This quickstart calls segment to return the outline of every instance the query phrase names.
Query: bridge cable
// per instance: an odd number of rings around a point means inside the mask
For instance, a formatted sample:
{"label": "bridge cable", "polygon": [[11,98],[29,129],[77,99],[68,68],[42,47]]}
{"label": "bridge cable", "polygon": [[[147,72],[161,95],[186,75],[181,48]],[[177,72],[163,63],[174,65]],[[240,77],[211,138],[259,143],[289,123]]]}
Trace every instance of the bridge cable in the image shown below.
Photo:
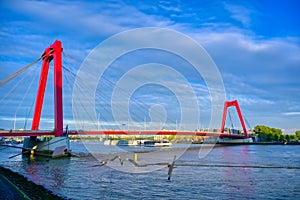
{"label": "bridge cable", "polygon": [[[127,94],[128,92],[124,91],[126,90],[122,88],[113,83],[112,81],[102,76],[102,84],[104,84],[104,86],[110,86],[119,88],[121,92],[123,92]],[[146,108],[143,110],[148,110],[148,107],[150,107],[140,100],[134,97],[131,97],[132,102],[137,104],[141,107]],[[80,91],[83,95],[86,93],[86,88],[87,90],[90,89],[86,86],[84,86],[84,84],[85,82],[81,80],[81,84],[80,85],[76,84]],[[102,104],[101,100],[103,100],[105,103],[106,98],[102,96],[105,96],[98,93],[100,92],[96,92],[95,96],[97,97],[96,104],[98,101],[101,105]],[[74,79],[78,78],[74,72],[66,67],[66,65],[64,65],[64,70],[68,71],[74,78]],[[70,58],[78,63],[80,63],[80,62],[76,60],[76,59],[64,52],[64,55],[66,55],[66,57]],[[137,119],[141,117],[139,115],[135,113],[131,113],[131,116]],[[104,107],[100,107],[102,108],[109,112],[109,108],[105,108],[105,105]],[[85,107],[86,107],[86,105],[84,106],[83,102],[80,102],[81,105]],[[120,106],[120,109],[124,109],[124,107]],[[148,113],[144,114],[142,115],[148,115]],[[172,122],[172,120],[170,119],[168,120]],[[175,125],[175,120],[173,120],[174,122]],[[103,115],[100,116],[103,117]],[[72,63],[67,63],[70,64]],[[94,102],[89,102],[92,103]],[[69,80],[68,82],[70,82]],[[155,112],[157,112],[156,110]],[[144,120],[144,117],[143,118]]]}
{"label": "bridge cable", "polygon": [[[64,73],[64,76],[66,81],[70,88],[71,88],[71,84],[72,86],[71,82],[66,74],[67,73]],[[63,72],[67,72],[68,68],[67,70],[63,65],[63,69],[65,71]],[[82,105],[82,104],[81,103],[81,105]],[[84,109],[84,106],[83,107]],[[78,114],[78,113],[77,112],[77,114]]]}
{"label": "bridge cable", "polygon": [[[138,105],[142,108],[144,109],[142,110],[147,110],[149,106],[147,105],[149,104],[146,104],[141,100],[135,97],[130,96],[132,97],[131,98],[132,102]],[[120,91],[126,94],[128,94],[128,92],[126,92],[126,90],[119,86],[114,84],[113,82],[108,79],[104,77],[102,77],[105,82],[109,85],[120,89]],[[132,116],[138,119],[141,117],[139,115],[135,113],[131,113]],[[175,125],[175,120],[173,120],[169,119],[169,121],[174,123]],[[149,114],[147,113],[143,113],[144,116]],[[158,115],[161,114],[156,111],[153,111],[156,112]],[[119,108],[123,109],[125,108],[121,107]],[[104,84],[106,83],[104,82],[103,82]],[[143,118],[144,120],[144,117]]]}
{"label": "bridge cable", "polygon": [[[102,81],[103,79],[102,84],[103,84],[109,87],[115,87],[119,88],[121,92],[125,92],[126,93],[124,89],[114,84],[113,82],[102,76]],[[104,96],[103,98],[104,95],[100,95],[97,91],[96,94],[95,94],[98,99],[106,101],[104,100],[106,100]],[[80,64],[80,62],[78,60],[64,52],[64,56],[65,55],[69,58],[70,58],[75,61],[76,61],[76,63]],[[145,105],[139,100],[134,101],[137,102],[138,102],[140,106],[141,106]],[[76,73],[75,75],[72,71],[68,71],[71,72],[74,76],[75,77],[76,77]],[[136,115],[135,117],[138,118],[138,115],[137,115],[133,113],[133,116]],[[110,110],[106,109],[105,108],[105,107],[101,107],[103,108],[108,111]],[[120,109],[124,109],[124,108],[120,106]],[[79,86],[78,85],[79,89],[83,87]],[[101,105],[101,101],[98,100],[98,101]],[[84,81],[80,81],[83,83],[84,83]],[[132,98],[133,100],[136,98]],[[83,92],[82,92],[83,94],[85,93]],[[82,88],[81,90],[83,90]],[[97,100],[96,101],[97,103]]]}
{"label": "bridge cable", "polygon": [[[71,75],[76,77],[77,76],[73,73],[75,72],[73,72],[64,66],[63,65],[63,69],[65,72],[69,72],[70,75],[71,73]],[[79,102],[81,106],[84,110],[87,114],[88,113],[86,109],[86,104],[85,106],[84,102],[80,102],[82,101]],[[68,75],[67,77],[64,73],[64,76],[66,80],[70,87],[71,87],[71,82],[68,77]],[[82,94],[84,94],[84,88],[83,88],[79,85],[77,83],[77,86]],[[75,113],[78,115],[81,113]],[[88,117],[92,119],[92,117],[90,116]],[[82,121],[82,127],[84,123]],[[90,102],[89,102],[90,104],[92,103]]]}
{"label": "bridge cable", "polygon": [[[33,82],[37,79],[37,75],[33,78],[32,79],[25,93],[26,94],[24,94],[22,99],[18,105],[18,106],[15,112],[15,116],[16,116],[19,110],[19,109],[23,103],[29,92],[32,87]],[[36,96],[33,101],[34,103],[36,99]],[[32,104],[31,107],[33,106]]]}
{"label": "bridge cable", "polygon": [[28,74],[27,74],[24,76],[19,80],[18,81],[10,90],[4,97],[0,99],[0,103],[9,96],[10,96],[11,92],[12,93],[16,95],[16,93],[14,91],[21,83],[26,77],[27,79]]}
{"label": "bridge cable", "polygon": [[[89,88],[83,84],[86,82],[79,79],[80,85],[77,81],[76,86],[78,87],[80,94],[81,92],[84,96]],[[96,97],[96,102],[100,102],[100,104],[102,104],[101,101],[105,102],[109,102],[107,101],[106,101],[105,97],[97,92],[95,94],[97,98]],[[80,77],[76,77],[76,75],[73,71],[69,69],[64,65],[64,67],[63,65],[65,71],[69,72],[69,73],[74,79],[78,78],[77,79]],[[85,102],[79,102],[81,106],[82,106],[86,113],[88,113],[85,108],[86,106],[87,105],[83,103]],[[107,108],[106,107],[108,106],[103,106],[102,108],[107,112],[109,113],[111,111]],[[68,76],[66,76],[67,83],[68,82],[70,82],[68,78]],[[92,105],[95,102],[87,102]],[[110,85],[106,83],[108,82],[107,81],[103,83],[106,85]],[[103,117],[105,115],[101,115],[103,119]],[[92,119],[92,117],[90,116],[88,117]],[[111,84],[111,85],[115,86],[112,84]]]}
{"label": "bridge cable", "polygon": [[[16,84],[14,84],[12,88],[7,92],[6,93],[0,100],[1,106],[0,110],[8,108],[5,106],[11,102],[15,102],[14,101],[13,99],[17,97],[18,94],[20,94],[17,90],[19,86],[20,85],[28,82],[30,82],[26,80],[29,78],[32,80],[32,77],[30,76],[33,74],[28,72],[18,80]],[[35,68],[33,72],[37,71],[38,68]],[[6,99],[7,99],[7,101],[3,101]]]}
{"label": "bridge cable", "polygon": [[11,75],[5,79],[1,81],[0,82],[0,87],[1,87],[11,80],[15,78],[15,77],[19,75],[32,66],[38,62],[43,58],[41,57],[39,58],[26,66],[18,71]]}
{"label": "bridge cable", "polygon": [[244,119],[248,127],[248,129],[249,127],[251,131],[252,129],[252,127],[246,118],[244,116]]}

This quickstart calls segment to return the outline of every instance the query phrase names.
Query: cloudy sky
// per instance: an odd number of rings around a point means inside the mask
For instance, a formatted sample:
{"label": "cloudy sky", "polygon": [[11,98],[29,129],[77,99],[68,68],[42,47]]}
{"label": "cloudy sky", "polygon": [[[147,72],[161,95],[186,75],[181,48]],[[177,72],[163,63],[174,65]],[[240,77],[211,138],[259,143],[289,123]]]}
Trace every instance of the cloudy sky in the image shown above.
{"label": "cloudy sky", "polygon": [[[63,42],[64,52],[64,66],[77,72],[82,61],[99,43],[118,33],[135,28],[152,27],[168,28],[179,32],[193,39],[203,46],[215,63],[222,77],[226,92],[226,100],[237,99],[245,117],[252,127],[259,124],[286,129],[300,129],[300,20],[300,3],[296,0],[276,1],[266,0],[228,1],[224,0],[208,1],[135,1],[131,0],[117,1],[64,1],[60,0],[48,1],[21,1],[5,0],[0,2],[0,81],[38,58],[46,47],[53,43],[57,38]],[[34,92],[26,89],[38,82],[39,66],[37,66],[1,89],[0,102],[0,128],[12,128],[15,115],[18,119],[17,129],[23,126],[33,104],[31,100],[23,95],[33,96]],[[101,101],[109,101],[109,92],[102,91],[103,84],[107,89],[117,83],[116,77],[121,77],[122,73],[117,76],[113,73],[118,70],[118,62],[125,66],[144,64],[154,62],[172,66],[177,58],[170,59],[166,52],[136,52],[133,58],[143,58],[143,62],[139,62],[134,59],[122,58],[115,63],[108,72],[97,90],[104,92],[98,95],[100,99],[95,101],[101,106]],[[145,99],[151,100],[154,104],[148,104],[157,113],[167,113],[176,117],[171,116],[169,120],[174,124],[178,117],[174,108],[180,104],[177,100],[163,101],[158,96],[166,98],[173,95],[165,88],[148,85],[136,92],[132,98],[136,100],[136,104]],[[174,66],[177,71],[183,70],[183,76],[189,81],[196,93],[201,111],[200,127],[208,127],[210,116],[207,109],[210,105],[209,101],[209,94],[201,77],[196,82],[192,70],[182,62],[181,68]],[[43,111],[44,120],[40,128],[49,128],[47,118],[50,123],[52,108],[51,93],[46,98],[45,107]],[[70,104],[72,86],[65,86],[65,102],[67,108]],[[101,120],[110,121],[110,116],[105,117],[105,110],[97,107],[97,112],[101,113]],[[67,123],[72,123],[72,111],[65,111]],[[65,78],[64,83],[73,83],[75,77]],[[141,118],[150,121],[149,115],[144,114]],[[159,108],[158,104],[166,104],[164,109]],[[130,106],[134,111],[134,103]],[[20,89],[14,88],[16,84]],[[238,120],[233,120],[236,125]]]}

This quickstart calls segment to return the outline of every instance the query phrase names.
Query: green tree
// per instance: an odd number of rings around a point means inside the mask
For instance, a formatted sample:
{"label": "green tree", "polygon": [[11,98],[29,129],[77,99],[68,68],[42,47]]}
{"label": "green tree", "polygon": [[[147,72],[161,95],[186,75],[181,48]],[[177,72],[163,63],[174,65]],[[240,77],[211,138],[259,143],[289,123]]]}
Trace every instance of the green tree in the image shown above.
{"label": "green tree", "polygon": [[299,140],[300,138],[300,130],[299,130],[295,132],[296,135]]}
{"label": "green tree", "polygon": [[289,141],[290,141],[290,135],[286,134],[285,137],[286,140]]}
{"label": "green tree", "polygon": [[274,135],[272,133],[268,133],[270,134],[267,134],[267,140],[270,141],[274,140]]}
{"label": "green tree", "polygon": [[257,134],[262,133],[267,133],[265,134],[269,133],[268,127],[262,125],[259,125],[255,126],[254,130]]}
{"label": "green tree", "polygon": [[280,135],[279,138],[282,142],[284,139],[284,135]]}
{"label": "green tree", "polygon": [[259,133],[258,137],[259,137],[261,141],[263,141],[267,140],[267,134],[262,132],[260,133]]}
{"label": "green tree", "polygon": [[296,135],[290,135],[290,140],[295,140],[296,139]]}
{"label": "green tree", "polygon": [[282,134],[282,133],[281,129],[266,127],[268,126],[258,125],[254,127],[254,130],[257,135],[258,133],[258,137],[259,137],[261,141],[267,140],[269,141],[274,140],[278,140]]}

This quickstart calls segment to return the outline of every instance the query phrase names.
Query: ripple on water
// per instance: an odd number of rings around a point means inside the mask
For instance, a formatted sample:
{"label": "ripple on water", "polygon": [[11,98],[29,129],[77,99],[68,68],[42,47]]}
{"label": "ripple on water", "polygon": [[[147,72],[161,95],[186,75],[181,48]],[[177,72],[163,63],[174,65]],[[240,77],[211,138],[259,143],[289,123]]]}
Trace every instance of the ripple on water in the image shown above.
{"label": "ripple on water", "polygon": [[[178,167],[174,169],[171,181],[167,181],[167,177],[168,168],[165,167],[158,170],[147,173],[128,173],[116,170],[106,166],[95,166],[100,162],[92,157],[51,160],[39,159],[30,160],[24,157],[18,157],[8,160],[9,155],[13,155],[18,153],[14,150],[10,152],[10,150],[0,151],[0,159],[1,165],[8,167],[24,175],[35,182],[44,186],[59,195],[74,199],[193,199],[239,199],[243,198],[252,199],[269,199],[273,198],[284,199],[294,199],[299,198],[300,192],[298,188],[299,185],[300,169],[274,168],[251,168],[251,166],[277,166],[281,167],[290,166],[300,166],[300,155],[294,152],[299,152],[299,146],[274,146],[252,145],[250,146],[218,147],[213,149],[207,157],[199,159],[199,150],[195,149],[189,150],[177,160]],[[154,157],[160,156],[162,159],[169,154],[165,152],[156,152]],[[142,160],[139,162],[150,163],[153,161],[149,156],[149,160]],[[80,146],[76,147],[79,152],[85,152]],[[136,168],[127,162],[126,167]],[[232,167],[236,165],[243,165],[246,167]]]}

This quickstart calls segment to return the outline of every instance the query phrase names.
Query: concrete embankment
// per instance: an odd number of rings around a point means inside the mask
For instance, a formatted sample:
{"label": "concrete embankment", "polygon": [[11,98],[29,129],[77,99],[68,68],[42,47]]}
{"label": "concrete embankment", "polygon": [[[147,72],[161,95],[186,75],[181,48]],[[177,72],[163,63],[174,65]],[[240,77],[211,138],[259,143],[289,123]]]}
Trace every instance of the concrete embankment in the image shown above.
{"label": "concrete embankment", "polygon": [[59,200],[64,199],[54,194],[50,191],[44,188],[43,186],[37,185],[31,181],[28,180],[24,177],[8,169],[4,168],[0,166],[0,199],[5,200],[13,199],[17,200],[26,199],[38,199],[45,200],[43,199]]}

